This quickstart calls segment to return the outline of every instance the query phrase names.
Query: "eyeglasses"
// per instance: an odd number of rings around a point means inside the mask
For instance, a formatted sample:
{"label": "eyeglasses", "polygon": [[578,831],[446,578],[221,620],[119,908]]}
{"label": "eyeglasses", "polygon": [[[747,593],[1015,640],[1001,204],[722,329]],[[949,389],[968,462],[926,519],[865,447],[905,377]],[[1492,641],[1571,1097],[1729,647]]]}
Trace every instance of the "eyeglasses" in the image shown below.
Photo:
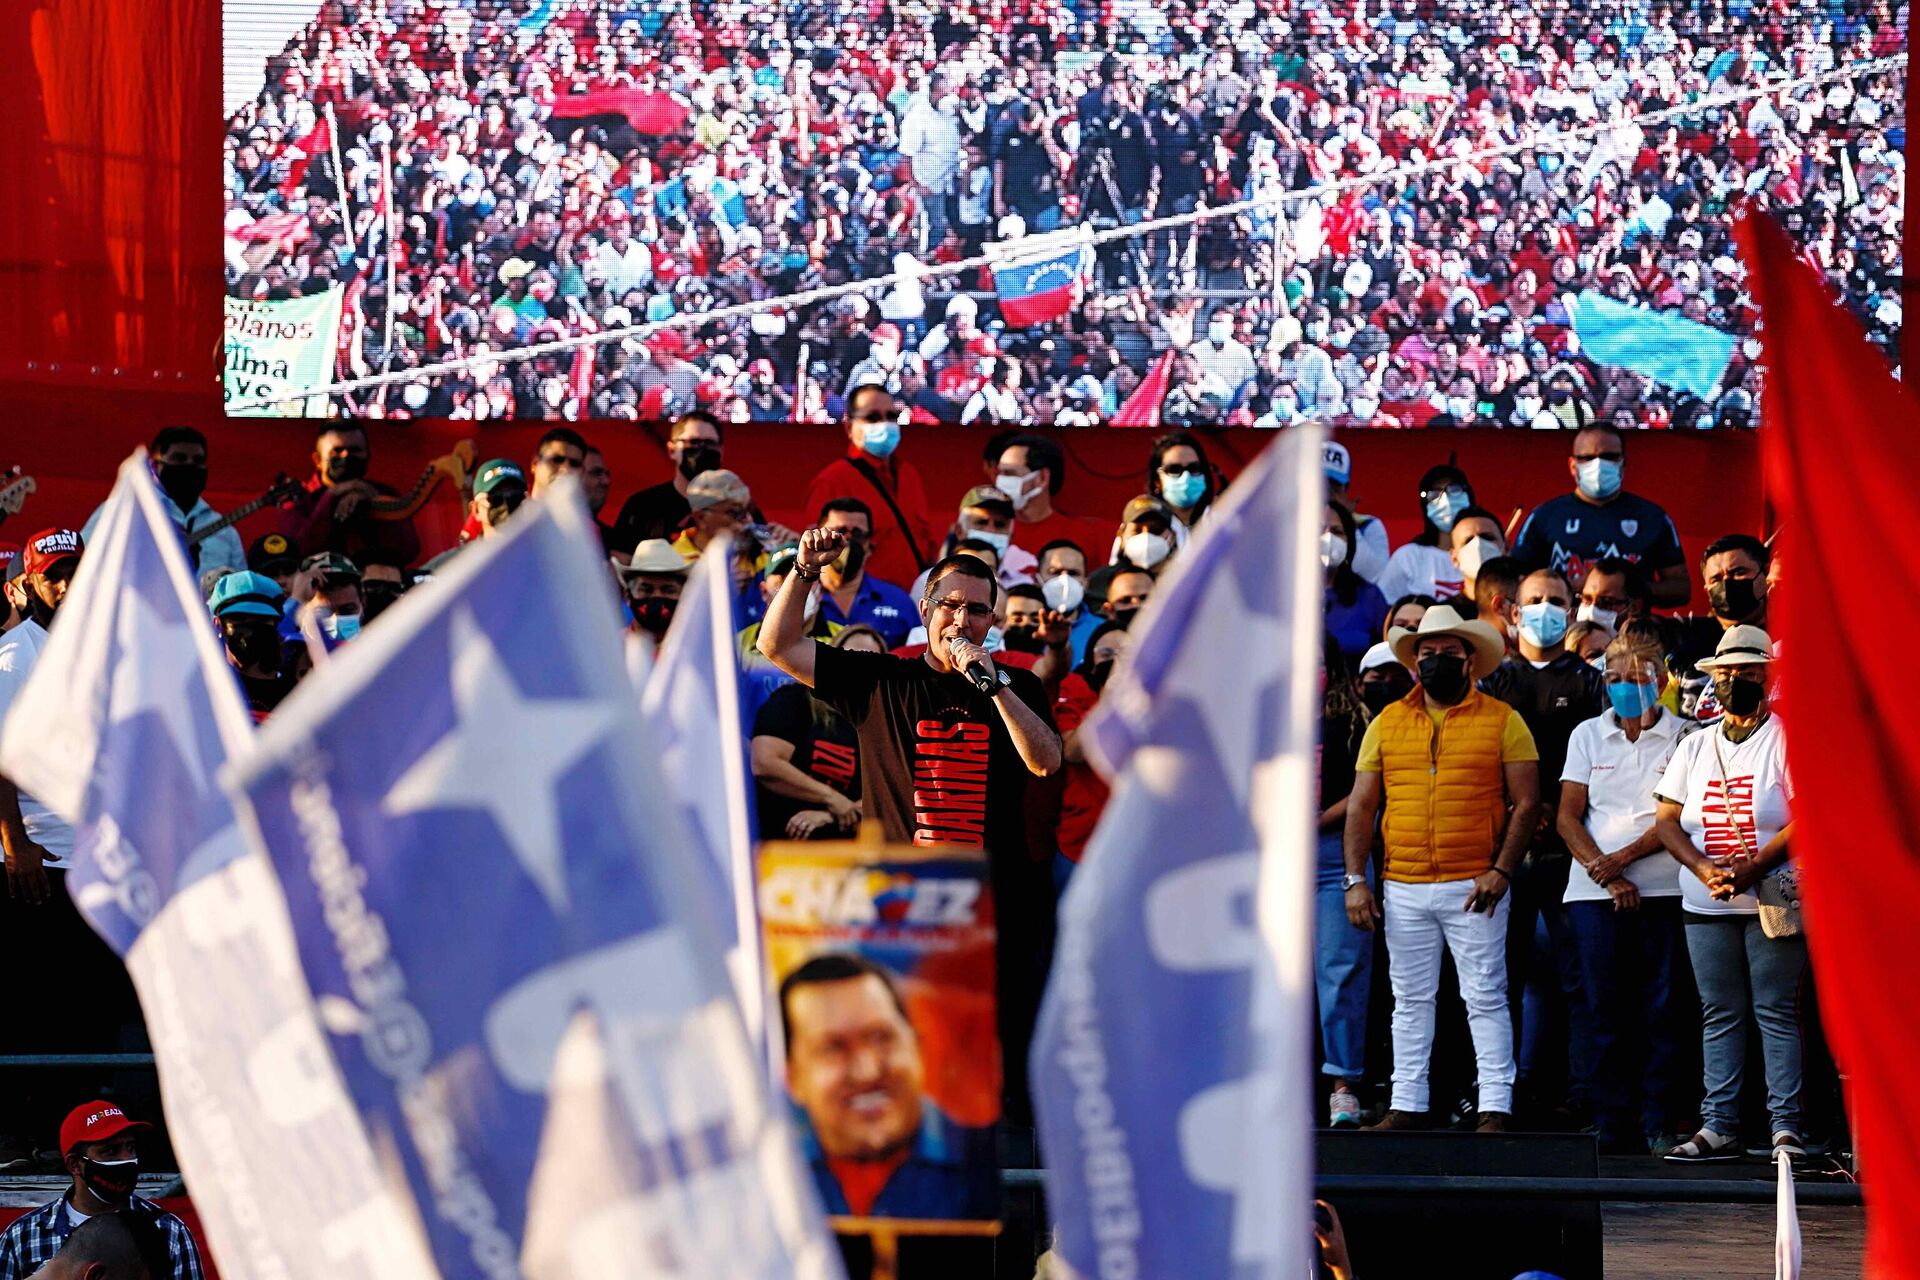
{"label": "eyeglasses", "polygon": [[1186,475],[1190,474],[1204,476],[1206,472],[1206,468],[1202,463],[1173,463],[1163,464],[1160,468],[1162,475],[1175,476]]}
{"label": "eyeglasses", "polygon": [[995,613],[990,605],[969,602],[963,599],[950,598],[931,602],[931,607],[953,613],[963,613],[970,622],[991,620]]}
{"label": "eyeglasses", "polygon": [[1425,501],[1444,495],[1456,502],[1466,503],[1471,499],[1467,491],[1457,486],[1449,486],[1439,489],[1422,489],[1419,496]]}
{"label": "eyeglasses", "polygon": [[850,542],[863,543],[869,542],[873,535],[868,529],[833,526],[829,526],[828,531],[837,533]]}

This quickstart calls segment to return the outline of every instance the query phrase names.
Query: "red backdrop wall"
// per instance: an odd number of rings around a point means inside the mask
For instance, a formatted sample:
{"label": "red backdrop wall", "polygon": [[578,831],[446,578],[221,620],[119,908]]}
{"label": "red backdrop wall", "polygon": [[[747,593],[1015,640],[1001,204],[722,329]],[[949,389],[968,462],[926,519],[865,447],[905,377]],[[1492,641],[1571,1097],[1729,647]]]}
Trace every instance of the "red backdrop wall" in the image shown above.
{"label": "red backdrop wall", "polygon": [[[207,431],[214,445],[209,501],[223,510],[259,493],[277,470],[303,477],[309,469],[313,423],[223,419],[212,397],[89,391],[32,384],[4,389],[6,427],[0,427],[0,467],[19,463],[38,480],[39,490],[21,516],[0,531],[1,542],[56,523],[77,527],[108,492],[116,465],[164,423],[186,422]],[[1342,437],[1354,456],[1354,494],[1362,509],[1385,518],[1396,546],[1418,530],[1417,480],[1429,466],[1455,456],[1475,483],[1478,498],[1501,518],[1566,490],[1569,437],[1556,433],[1476,431],[1350,433]],[[1763,531],[1761,453],[1749,437],[1646,434],[1629,443],[1628,486],[1669,508],[1690,551],[1726,531]],[[768,514],[796,525],[811,515],[799,509],[811,476],[844,450],[844,437],[827,428],[762,425],[736,428],[727,441],[727,461],[747,479]],[[1151,432],[1080,430],[1051,432],[1067,451],[1069,478],[1058,504],[1092,530],[1116,523],[1121,506],[1144,487]],[[462,437],[473,437],[480,457],[530,458],[542,425],[474,429],[473,424],[423,423],[407,427],[375,423],[373,475],[404,489],[431,458]],[[938,524],[968,486],[981,482],[983,433],[969,429],[916,427],[908,430],[900,454],[921,469]],[[606,451],[616,479],[608,519],[626,494],[670,474],[657,430],[629,423],[587,424],[586,434]],[[1209,450],[1231,474],[1268,442],[1267,433],[1243,431],[1210,434]],[[459,506],[443,489],[419,520],[429,546],[445,546],[457,527]],[[269,527],[264,513],[241,525],[248,537]]]}

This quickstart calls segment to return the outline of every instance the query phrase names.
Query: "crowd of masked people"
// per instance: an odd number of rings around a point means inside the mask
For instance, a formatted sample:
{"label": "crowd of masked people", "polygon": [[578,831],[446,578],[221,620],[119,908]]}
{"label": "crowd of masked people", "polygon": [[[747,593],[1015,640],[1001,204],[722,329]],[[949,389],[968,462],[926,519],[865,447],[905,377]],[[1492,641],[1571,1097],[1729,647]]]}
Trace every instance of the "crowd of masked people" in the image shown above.
{"label": "crowd of masked people", "polygon": [[[1779,1149],[1797,1157],[1846,1139],[1831,1067],[1821,1046],[1791,855],[1792,815],[1768,626],[1781,563],[1751,532],[1728,533],[1690,555],[1665,510],[1631,490],[1627,435],[1600,424],[1570,434],[1567,487],[1506,526],[1477,501],[1471,475],[1440,464],[1392,503],[1419,517],[1419,534],[1394,547],[1378,514],[1355,509],[1349,451],[1330,441],[1319,557],[1326,595],[1315,968],[1326,1122],[1332,1126],[1592,1129],[1607,1150],[1702,1162]],[[254,718],[268,718],[307,673],[570,474],[596,515],[612,593],[637,644],[667,637],[694,566],[722,554],[735,621],[755,808],[761,839],[841,839],[870,818],[895,842],[972,844],[989,854],[1002,939],[999,979],[1012,1115],[1059,894],[1087,854],[1108,793],[1078,735],[1128,651],[1133,622],[1228,488],[1202,437],[1177,429],[1140,445],[1141,491],[1105,518],[1070,515],[1057,502],[1071,476],[1055,440],[1014,430],[986,437],[979,474],[963,491],[928,494],[890,393],[867,385],[847,405],[844,453],[811,480],[798,533],[766,518],[749,477],[728,467],[728,425],[697,411],[673,421],[665,443],[671,478],[614,502],[607,458],[571,427],[551,428],[527,459],[493,458],[473,470],[460,544],[431,560],[375,470],[374,437],[348,421],[318,427],[308,477],[261,535],[242,543],[206,501],[208,442],[192,428],[165,428],[151,441],[150,459]],[[81,923],[60,883],[74,833],[48,810],[0,778],[9,939],[67,958],[62,978],[16,992],[38,1053],[139,1047],[138,1009],[117,959]],[[25,539],[6,571],[0,647],[0,716],[20,690],[86,554],[86,530],[49,529]],[[0,1116],[0,1172],[68,1164],[30,1125],[48,1099],[42,1085],[9,1092]]]}
{"label": "crowd of masked people", "polygon": [[[468,358],[462,369],[337,398],[348,416],[661,420],[702,408],[724,421],[838,421],[854,386],[878,380],[925,421],[1084,425],[1112,418],[1161,355],[1172,357],[1179,424],[1282,426],[1307,413],[1355,424],[1706,426],[1750,424],[1760,387],[1749,355],[1738,353],[1711,393],[1687,393],[1587,360],[1572,330],[1571,301],[1584,292],[1679,317],[1751,342],[1756,315],[1730,234],[1741,201],[1774,211],[1890,357],[1899,346],[1904,71],[1809,83],[1643,124],[1638,117],[1901,51],[1906,35],[1888,0],[1682,4],[1643,0],[1529,7],[1455,0],[1115,3],[1104,0],[962,0],[943,6],[731,0],[471,0],[463,4],[329,3],[267,63],[257,94],[229,116],[223,158],[228,292],[270,301],[344,289],[341,378]],[[1103,245],[1082,305],[1038,325],[1009,324],[986,272],[925,273],[1063,227],[1113,228],[1275,194],[1312,193],[1285,216],[1231,215]],[[513,348],[664,321],[685,325],[603,342],[579,370],[572,352],[502,363]],[[688,318],[883,276],[892,284],[723,319]],[[1523,150],[1416,176],[1403,168],[1508,147]],[[1525,144],[1570,128],[1578,139],[1531,151]]]}

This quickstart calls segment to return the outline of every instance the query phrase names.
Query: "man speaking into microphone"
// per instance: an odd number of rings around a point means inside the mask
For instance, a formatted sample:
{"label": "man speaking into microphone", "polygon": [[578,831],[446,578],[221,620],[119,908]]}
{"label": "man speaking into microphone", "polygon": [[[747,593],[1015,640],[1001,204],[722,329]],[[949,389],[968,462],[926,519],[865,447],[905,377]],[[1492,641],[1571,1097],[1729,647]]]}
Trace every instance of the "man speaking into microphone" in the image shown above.
{"label": "man speaking into microphone", "polygon": [[912,659],[831,647],[807,636],[806,599],[824,567],[840,557],[846,538],[839,532],[815,527],[802,535],[793,569],[770,604],[757,641],[760,653],[857,726],[866,814],[881,821],[888,841],[982,849],[989,858],[999,933],[999,1011],[1009,1118],[1021,1122],[1027,1115],[1024,1083],[1026,1048],[1044,979],[1046,941],[1052,917],[1048,864],[1027,850],[1024,805],[1027,778],[1050,775],[1062,765],[1062,746],[1040,681],[1027,671],[998,667],[984,648],[1000,588],[986,563],[969,555],[952,555],[933,565],[917,608],[929,635],[925,654]]}

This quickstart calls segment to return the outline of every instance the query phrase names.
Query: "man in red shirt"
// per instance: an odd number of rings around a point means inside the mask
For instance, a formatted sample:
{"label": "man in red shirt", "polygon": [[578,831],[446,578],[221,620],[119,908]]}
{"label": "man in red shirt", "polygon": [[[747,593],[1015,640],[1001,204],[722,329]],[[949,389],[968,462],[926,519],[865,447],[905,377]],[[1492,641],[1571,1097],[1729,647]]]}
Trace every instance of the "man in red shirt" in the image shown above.
{"label": "man in red shirt", "polygon": [[1067,475],[1060,445],[1042,435],[1021,432],[1004,438],[996,450],[990,442],[987,463],[995,487],[1007,496],[1015,511],[1011,543],[1034,556],[1050,542],[1065,539],[1081,545],[1094,546],[1111,527],[1109,521],[1072,516],[1055,505]]}
{"label": "man in red shirt", "polygon": [[901,437],[898,413],[892,394],[883,386],[869,384],[856,389],[847,402],[845,428],[850,443],[847,456],[828,465],[811,482],[802,508],[812,513],[823,509],[831,499],[850,497],[864,501],[873,512],[873,532],[868,558],[868,573],[889,582],[912,583],[929,563],[939,541],[931,524],[922,480],[914,466],[894,456]]}
{"label": "man in red shirt", "polygon": [[415,562],[420,552],[419,538],[410,519],[386,521],[375,518],[372,502],[376,496],[393,496],[397,491],[366,479],[370,453],[366,429],[352,423],[328,423],[317,434],[312,460],[315,469],[290,507],[281,513],[279,531],[290,540],[301,557],[325,551],[339,552],[358,563],[373,560],[405,567]]}

